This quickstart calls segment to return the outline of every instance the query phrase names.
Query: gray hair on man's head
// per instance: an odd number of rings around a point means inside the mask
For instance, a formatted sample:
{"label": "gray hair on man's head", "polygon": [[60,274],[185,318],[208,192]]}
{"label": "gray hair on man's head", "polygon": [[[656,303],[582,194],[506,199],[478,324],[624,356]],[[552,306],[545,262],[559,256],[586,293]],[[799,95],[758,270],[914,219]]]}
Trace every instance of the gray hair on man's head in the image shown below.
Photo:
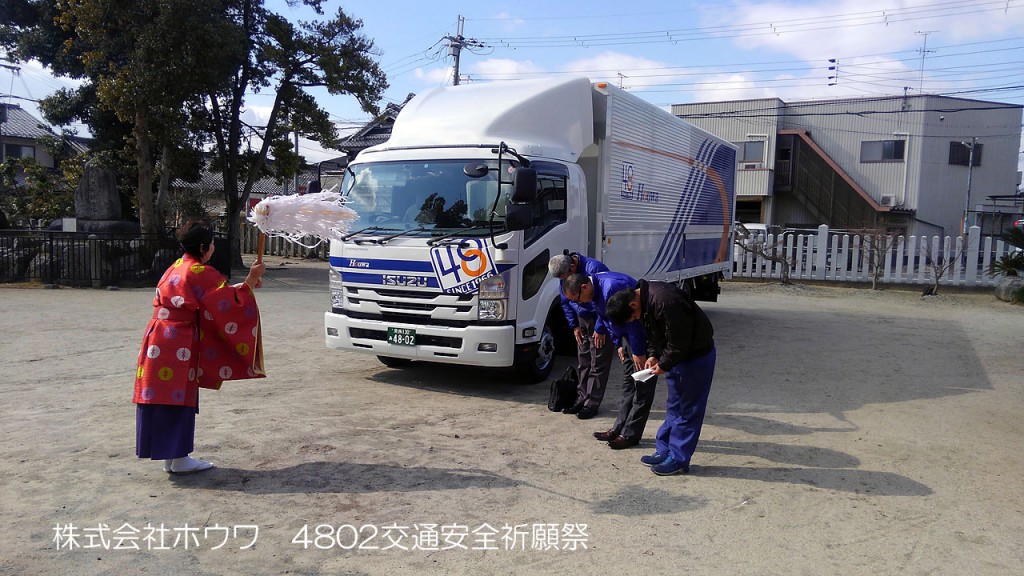
{"label": "gray hair on man's head", "polygon": [[551,258],[549,262],[549,272],[554,278],[563,279],[570,274],[570,268],[572,264],[572,258],[570,255],[560,254]]}

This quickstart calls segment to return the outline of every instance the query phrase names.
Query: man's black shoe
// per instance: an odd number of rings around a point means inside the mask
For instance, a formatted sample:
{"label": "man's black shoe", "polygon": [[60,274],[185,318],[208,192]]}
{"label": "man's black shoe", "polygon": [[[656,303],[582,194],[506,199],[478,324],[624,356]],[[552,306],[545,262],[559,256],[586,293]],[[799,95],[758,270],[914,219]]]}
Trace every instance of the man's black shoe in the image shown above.
{"label": "man's black shoe", "polygon": [[640,441],[640,437],[629,438],[621,435],[609,441],[608,444],[611,449],[617,450],[629,448],[638,445]]}
{"label": "man's black shoe", "polygon": [[584,408],[584,404],[582,401],[578,401],[572,406],[561,411],[565,414],[577,414]]}
{"label": "man's black shoe", "polygon": [[598,407],[582,407],[575,416],[579,419],[584,420],[592,418],[598,414]]}

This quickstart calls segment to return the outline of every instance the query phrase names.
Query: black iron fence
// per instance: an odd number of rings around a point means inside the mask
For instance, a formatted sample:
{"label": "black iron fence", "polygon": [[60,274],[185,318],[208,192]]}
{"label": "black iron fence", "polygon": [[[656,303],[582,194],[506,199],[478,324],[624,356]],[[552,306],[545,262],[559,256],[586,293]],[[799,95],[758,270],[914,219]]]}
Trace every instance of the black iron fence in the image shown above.
{"label": "black iron fence", "polygon": [[[154,286],[167,268],[181,255],[181,248],[171,235],[134,235],[14,229],[0,231],[0,283],[38,283],[82,287],[120,286],[125,287]],[[210,263],[226,276],[230,276],[230,251],[226,237],[219,235],[214,240],[216,249]]]}

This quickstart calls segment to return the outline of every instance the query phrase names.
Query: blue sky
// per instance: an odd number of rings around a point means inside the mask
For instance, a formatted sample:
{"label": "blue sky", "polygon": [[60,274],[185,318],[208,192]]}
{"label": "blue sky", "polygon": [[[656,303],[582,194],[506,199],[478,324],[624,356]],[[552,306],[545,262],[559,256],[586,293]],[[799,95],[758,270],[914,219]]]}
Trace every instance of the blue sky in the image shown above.
{"label": "blue sky", "polygon": [[[609,1],[485,1],[433,0],[429,2],[358,0],[349,2],[324,2],[329,13],[342,6],[348,14],[363,21],[365,34],[374,40],[390,84],[385,101],[402,102],[408,94],[452,83],[452,64],[445,37],[456,34],[459,15],[465,18],[463,35],[480,45],[462,50],[460,73],[462,82],[503,81],[547,75],[577,74],[619,85],[657,105],[775,96],[788,101],[828,98],[931,93],[1024,105],[1024,0],[792,0],[785,2],[735,1],[702,2],[678,1],[613,2]],[[68,82],[50,77],[28,62],[17,76],[0,68],[0,93],[39,99]],[[360,125],[368,119],[352,98],[316,95],[342,129]],[[268,95],[252,95],[248,101],[249,120],[258,123],[273,102]],[[314,17],[307,8],[289,8],[284,0],[268,0],[268,5],[296,21]],[[312,142],[301,142],[301,150],[311,161],[326,157]],[[31,108],[29,100],[11,100]]]}

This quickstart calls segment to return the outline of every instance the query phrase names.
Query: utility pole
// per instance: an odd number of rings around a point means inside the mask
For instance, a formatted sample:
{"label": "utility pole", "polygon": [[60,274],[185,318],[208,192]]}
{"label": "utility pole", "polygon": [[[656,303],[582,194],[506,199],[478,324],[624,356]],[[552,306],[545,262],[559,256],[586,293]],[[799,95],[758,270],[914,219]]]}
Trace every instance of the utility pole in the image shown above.
{"label": "utility pole", "polygon": [[[0,163],[6,161],[6,151],[3,139],[3,124],[8,121],[9,113],[6,103],[0,103]],[[12,75],[12,87],[13,85],[13,76],[18,74],[20,71],[20,67],[13,65],[0,63],[0,68],[4,68],[10,70]]]}
{"label": "utility pole", "polygon": [[916,31],[914,34],[923,35],[923,46],[920,50],[921,56],[919,87],[919,93],[923,95],[923,78],[926,54],[931,51],[927,50],[927,38],[929,34],[936,32],[937,31]]}
{"label": "utility pole", "polygon": [[972,181],[973,161],[975,148],[977,141],[977,137],[972,137],[970,143],[962,142],[962,144],[969,147],[968,168],[967,190],[965,202],[965,209],[963,217],[961,234],[966,237],[968,229],[968,219],[970,208],[970,198]]}
{"label": "utility pole", "polygon": [[[294,194],[299,194],[299,175],[298,170],[293,178],[293,186]],[[294,133],[294,141],[295,153],[297,157],[299,154],[299,134],[297,130]]]}
{"label": "utility pole", "polygon": [[456,36],[446,36],[443,38],[449,41],[448,50],[448,54],[453,57],[454,61],[453,71],[454,75],[453,81],[453,85],[459,85],[460,81],[460,57],[461,51],[464,47],[471,48],[480,48],[485,47],[483,43],[477,40],[470,38],[468,39],[463,36],[464,22],[464,17],[458,16]]}

